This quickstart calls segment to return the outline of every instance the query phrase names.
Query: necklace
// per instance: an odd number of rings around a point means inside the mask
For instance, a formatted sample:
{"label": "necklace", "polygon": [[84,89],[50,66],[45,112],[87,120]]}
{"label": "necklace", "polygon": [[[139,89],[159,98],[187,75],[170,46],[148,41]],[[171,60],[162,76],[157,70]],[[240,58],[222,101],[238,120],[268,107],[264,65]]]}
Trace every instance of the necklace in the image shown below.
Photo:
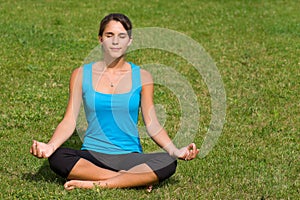
{"label": "necklace", "polygon": [[108,74],[106,76],[109,82],[110,87],[115,87],[115,86],[114,82],[118,83],[118,82],[121,77],[120,75],[116,80],[111,80]]}
{"label": "necklace", "polygon": [[[118,71],[114,72],[113,71],[111,72],[107,71],[107,68],[104,64],[103,62],[102,66],[104,69],[102,73],[102,75],[105,74],[107,79],[109,83],[108,83],[111,88],[115,87],[115,85],[116,87],[122,77],[123,73],[119,71],[118,73]],[[112,76],[112,80],[110,76],[110,74]],[[121,68],[125,65],[123,64]],[[106,70],[106,73],[103,72],[105,72]]]}

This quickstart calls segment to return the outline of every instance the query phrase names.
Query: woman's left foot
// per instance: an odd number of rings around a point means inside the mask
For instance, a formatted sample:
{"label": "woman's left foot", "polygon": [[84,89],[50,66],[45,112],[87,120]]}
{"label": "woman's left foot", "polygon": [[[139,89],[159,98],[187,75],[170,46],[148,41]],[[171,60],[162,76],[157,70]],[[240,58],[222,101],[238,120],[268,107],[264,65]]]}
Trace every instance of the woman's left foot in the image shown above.
{"label": "woman's left foot", "polygon": [[67,181],[64,185],[64,188],[67,190],[72,190],[76,188],[89,189],[90,189],[94,188],[95,184],[95,182],[94,181],[90,181],[74,180],[69,180],[71,181]]}

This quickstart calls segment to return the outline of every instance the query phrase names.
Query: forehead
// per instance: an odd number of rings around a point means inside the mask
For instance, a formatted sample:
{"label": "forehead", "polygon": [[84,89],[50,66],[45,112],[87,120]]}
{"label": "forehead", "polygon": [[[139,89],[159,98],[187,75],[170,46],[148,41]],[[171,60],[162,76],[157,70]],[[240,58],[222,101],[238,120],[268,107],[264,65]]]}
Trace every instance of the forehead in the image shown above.
{"label": "forehead", "polygon": [[109,22],[106,26],[104,30],[104,33],[110,32],[111,33],[127,33],[126,29],[123,26],[120,22],[112,20],[112,21]]}

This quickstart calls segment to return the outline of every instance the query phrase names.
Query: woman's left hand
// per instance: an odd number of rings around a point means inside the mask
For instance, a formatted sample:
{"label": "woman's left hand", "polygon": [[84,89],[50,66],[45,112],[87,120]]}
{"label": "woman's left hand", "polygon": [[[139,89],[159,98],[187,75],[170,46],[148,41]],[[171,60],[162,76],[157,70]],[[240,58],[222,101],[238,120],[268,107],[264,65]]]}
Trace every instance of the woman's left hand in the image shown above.
{"label": "woman's left hand", "polygon": [[188,161],[189,160],[193,160],[198,155],[199,151],[194,143],[192,143],[187,146],[182,148],[175,152],[174,153],[175,156],[180,159]]}

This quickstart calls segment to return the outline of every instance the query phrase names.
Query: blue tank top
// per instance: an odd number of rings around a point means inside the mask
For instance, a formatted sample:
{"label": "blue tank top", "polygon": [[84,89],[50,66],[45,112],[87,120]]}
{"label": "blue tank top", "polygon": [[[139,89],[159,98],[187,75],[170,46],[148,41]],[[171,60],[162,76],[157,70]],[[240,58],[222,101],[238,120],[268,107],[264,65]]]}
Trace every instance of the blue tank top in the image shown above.
{"label": "blue tank top", "polygon": [[83,144],[81,150],[90,150],[102,153],[111,154],[122,154],[136,152],[141,153],[142,151],[139,135],[137,127],[140,102],[141,85],[140,68],[132,63],[130,63],[132,76],[132,87],[129,92],[120,94],[105,94],[94,90],[92,76],[92,67],[93,63],[84,65],[83,70],[82,93],[84,108],[88,126],[84,136]]}

